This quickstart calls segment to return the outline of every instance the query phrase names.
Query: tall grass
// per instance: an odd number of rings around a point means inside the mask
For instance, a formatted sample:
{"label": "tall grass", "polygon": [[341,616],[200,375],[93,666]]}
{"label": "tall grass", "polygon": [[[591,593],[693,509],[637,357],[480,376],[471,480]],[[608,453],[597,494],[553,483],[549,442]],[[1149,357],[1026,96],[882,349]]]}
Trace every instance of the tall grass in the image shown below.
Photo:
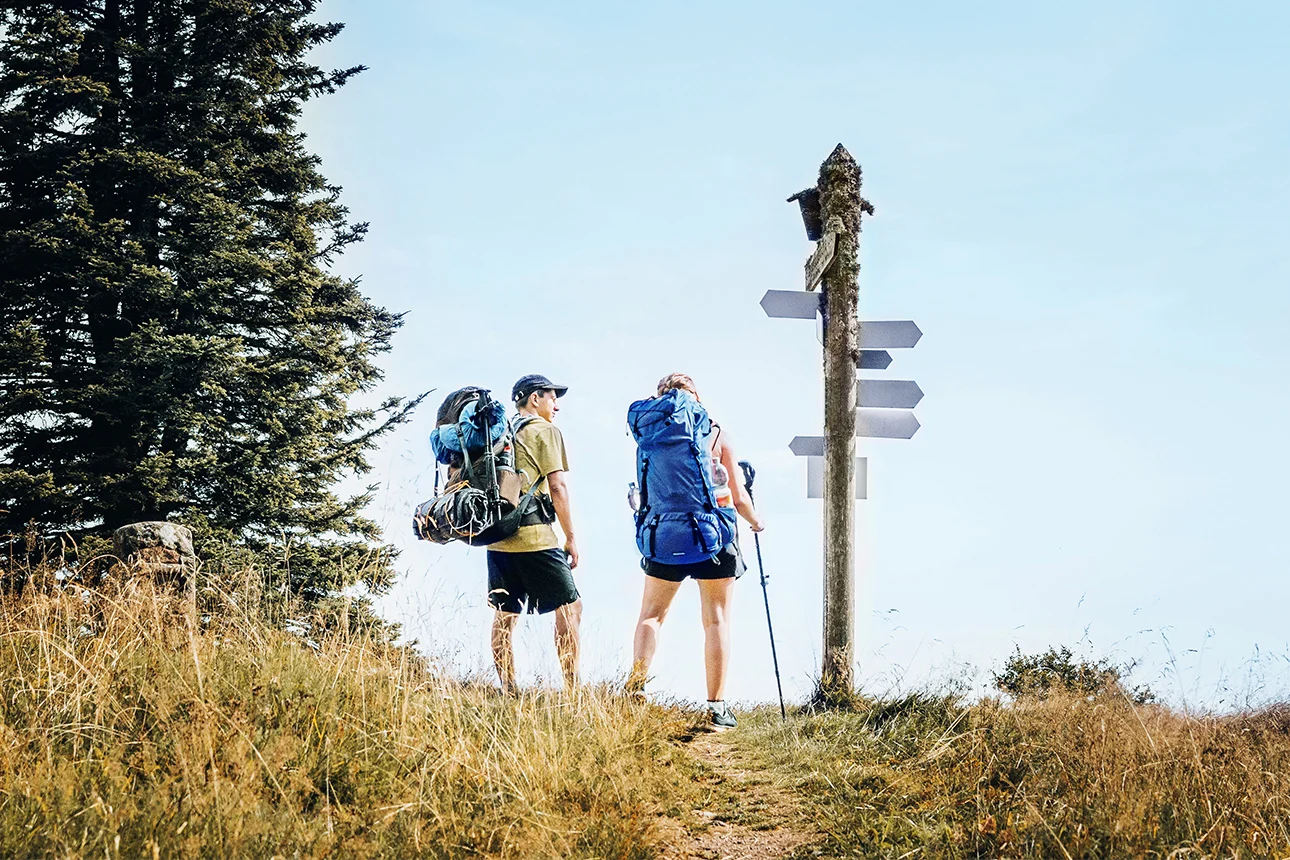
{"label": "tall grass", "polygon": [[653,857],[654,823],[662,799],[690,793],[694,764],[670,741],[693,727],[685,713],[632,702],[601,689],[570,696],[541,692],[503,699],[488,686],[445,678],[410,652],[366,639],[336,635],[313,644],[234,612],[201,627],[186,617],[176,599],[143,588],[106,585],[94,592],[56,588],[3,599],[0,623],[0,856],[115,857]]}
{"label": "tall grass", "polygon": [[[855,699],[852,710],[798,711],[785,725],[774,708],[741,715],[741,728],[727,737],[741,753],[729,762],[698,762],[679,742],[697,728],[694,713],[640,703],[602,687],[570,695],[541,691],[503,698],[490,683],[453,678],[413,651],[334,626],[297,623],[297,634],[263,622],[249,586],[204,594],[197,618],[178,597],[110,577],[93,589],[39,570],[23,578],[25,593],[0,597],[0,857],[400,857],[650,858],[661,852],[659,815],[673,816],[701,831],[696,806],[755,829],[804,818],[822,840],[802,856],[1084,858],[1290,857],[1290,706],[1223,715],[1186,713],[1131,695],[1110,675],[1093,673],[1078,696],[1068,682],[1017,687],[1018,699],[966,703],[953,696],[922,694],[887,700]],[[770,792],[775,809],[731,790],[722,767],[750,767],[794,792]],[[1062,661],[1039,661],[1044,673]]]}
{"label": "tall grass", "polygon": [[825,840],[825,852],[864,857],[1173,858],[1290,856],[1290,709],[1273,709],[1228,716],[1188,715],[1157,704],[1138,704],[1115,689],[1095,695],[1054,694],[1042,699],[1024,698],[1014,704],[992,699],[968,706],[946,696],[914,695],[893,701],[869,703],[856,711],[806,714],[783,727],[775,711],[756,714],[744,743],[799,790]]}

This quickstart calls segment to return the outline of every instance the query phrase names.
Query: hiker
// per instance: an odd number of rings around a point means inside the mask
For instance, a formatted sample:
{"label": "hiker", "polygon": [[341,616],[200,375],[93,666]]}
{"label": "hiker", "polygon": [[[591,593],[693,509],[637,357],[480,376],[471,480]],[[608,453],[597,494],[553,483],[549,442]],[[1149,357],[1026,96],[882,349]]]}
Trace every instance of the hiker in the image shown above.
{"label": "hiker", "polygon": [[[555,642],[566,689],[573,690],[578,680],[579,632],[582,604],[571,573],[579,561],[568,488],[564,477],[569,468],[562,433],[553,421],[567,386],[557,385],[541,374],[520,377],[511,390],[518,414],[512,420],[515,470],[522,478],[522,493],[536,486],[539,511],[512,535],[487,547],[489,603],[495,611],[492,629],[492,652],[502,689],[507,693],[516,691],[513,646],[513,632],[520,613],[554,614]],[[557,519],[564,536],[563,547],[552,525]]]}
{"label": "hiker", "polygon": [[724,700],[730,641],[730,613],[734,582],[745,568],[737,544],[737,513],[758,533],[765,525],[734,477],[737,460],[728,434],[709,419],[690,376],[674,372],[659,381],[656,397],[634,402],[629,410],[629,427],[638,444],[637,469],[637,541],[645,577],[642,605],[633,643],[633,668],[628,683],[629,692],[642,693],[656,648],[659,629],[682,582],[688,577],[698,582],[705,639],[705,659],[708,707],[714,729],[733,728],[737,722]]}

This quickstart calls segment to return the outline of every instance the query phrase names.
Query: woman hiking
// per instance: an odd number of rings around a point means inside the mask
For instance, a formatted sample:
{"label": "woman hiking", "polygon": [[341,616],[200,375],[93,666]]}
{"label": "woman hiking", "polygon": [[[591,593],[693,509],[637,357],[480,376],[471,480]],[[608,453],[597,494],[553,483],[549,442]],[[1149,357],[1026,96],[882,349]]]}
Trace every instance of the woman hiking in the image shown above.
{"label": "woman hiking", "polygon": [[738,474],[736,457],[727,433],[709,419],[690,376],[675,372],[660,380],[655,397],[633,403],[628,414],[629,427],[637,443],[636,527],[645,581],[641,610],[634,638],[634,663],[627,689],[642,692],[655,653],[659,629],[679,588],[686,577],[697,581],[701,600],[708,704],[714,729],[724,730],[737,724],[724,700],[730,641],[730,613],[734,582],[744,569],[737,543],[737,513],[758,533],[765,524],[733,476]]}

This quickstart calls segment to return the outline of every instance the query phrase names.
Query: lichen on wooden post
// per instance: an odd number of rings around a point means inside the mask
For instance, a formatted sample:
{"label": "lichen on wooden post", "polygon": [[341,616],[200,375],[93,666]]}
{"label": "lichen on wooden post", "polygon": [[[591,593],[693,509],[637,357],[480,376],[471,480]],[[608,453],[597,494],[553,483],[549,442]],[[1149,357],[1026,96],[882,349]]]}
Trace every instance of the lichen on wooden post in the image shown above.
{"label": "lichen on wooden post", "polygon": [[835,256],[822,280],[824,345],[824,565],[823,656],[819,694],[824,701],[846,701],[853,697],[855,563],[854,526],[855,495],[856,365],[859,355],[858,316],[858,289],[860,218],[862,209],[872,210],[860,195],[862,169],[840,143],[821,165],[818,184],[821,216],[826,233],[836,233]]}

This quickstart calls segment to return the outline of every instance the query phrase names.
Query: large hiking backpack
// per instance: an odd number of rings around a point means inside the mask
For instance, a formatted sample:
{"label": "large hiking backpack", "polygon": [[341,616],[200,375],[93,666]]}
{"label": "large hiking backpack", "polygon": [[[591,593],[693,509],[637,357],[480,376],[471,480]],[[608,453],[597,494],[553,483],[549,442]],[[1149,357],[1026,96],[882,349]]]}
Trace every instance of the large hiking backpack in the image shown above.
{"label": "large hiking backpack", "polygon": [[681,564],[709,560],[736,537],[735,510],[717,505],[711,464],[710,439],[713,428],[707,412],[697,400],[682,390],[674,389],[663,395],[633,402],[628,411],[628,427],[638,445],[637,465],[640,505],[636,515],[636,541],[642,556],[661,564]]}
{"label": "large hiking backpack", "polygon": [[468,387],[449,393],[437,414],[437,425],[430,435],[431,448],[436,457],[435,496],[414,509],[413,528],[417,538],[443,544],[458,540],[477,546],[488,545],[510,536],[528,521],[541,521],[545,510],[534,496],[538,481],[521,497],[522,480],[514,468],[513,438],[531,418],[506,422],[504,405],[492,399],[488,389]]}

